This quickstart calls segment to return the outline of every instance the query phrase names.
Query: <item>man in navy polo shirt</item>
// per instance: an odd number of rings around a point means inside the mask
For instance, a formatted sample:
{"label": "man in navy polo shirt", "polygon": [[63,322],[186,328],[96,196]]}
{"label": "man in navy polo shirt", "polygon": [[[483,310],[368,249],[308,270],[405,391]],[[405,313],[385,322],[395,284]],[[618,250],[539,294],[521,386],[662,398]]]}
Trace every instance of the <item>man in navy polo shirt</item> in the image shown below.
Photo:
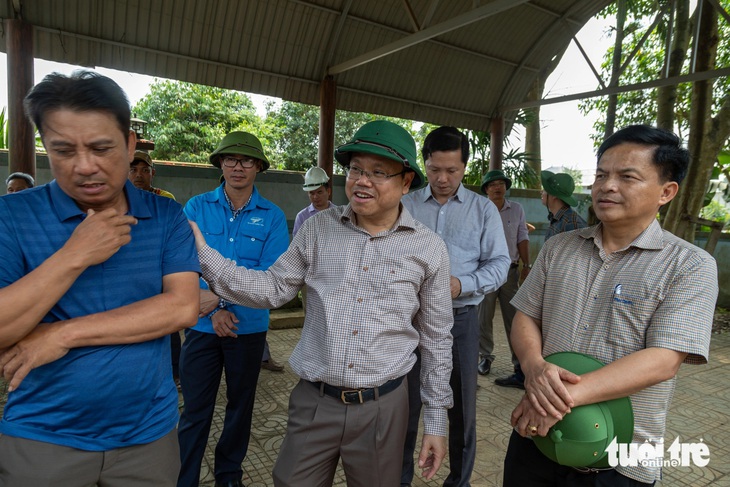
{"label": "man in navy polo shirt", "polygon": [[171,486],[175,484],[179,463],[176,429],[178,396],[171,372],[169,334],[195,324],[199,307],[198,262],[190,230],[179,203],[135,189],[126,179],[135,146],[135,135],[129,130],[130,110],[126,95],[114,81],[90,71],[79,71],[68,77],[54,72],[33,88],[25,99],[26,111],[40,132],[54,178],[49,184],[4,197],[0,203],[0,252],[4,264],[0,269],[0,367],[8,384],[9,395],[0,426],[0,486]]}

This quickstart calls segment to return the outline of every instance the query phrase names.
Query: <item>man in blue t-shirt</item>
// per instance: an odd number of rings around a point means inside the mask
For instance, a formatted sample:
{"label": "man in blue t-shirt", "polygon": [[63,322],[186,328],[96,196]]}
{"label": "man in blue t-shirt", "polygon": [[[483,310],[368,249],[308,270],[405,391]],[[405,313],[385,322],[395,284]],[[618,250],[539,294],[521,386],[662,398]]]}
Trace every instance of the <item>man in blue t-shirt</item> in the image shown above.
{"label": "man in blue t-shirt", "polygon": [[[223,301],[209,289],[207,283],[200,279],[200,317],[197,324],[186,332],[180,360],[180,381],[185,405],[180,418],[179,433],[181,464],[178,487],[193,487],[198,486],[202,459],[206,448],[221,375],[225,371],[227,398],[224,426],[216,446],[214,472],[216,487],[242,487],[242,463],[247,453],[256,388],[269,324],[269,310],[249,308]],[[184,210],[188,218],[197,223],[211,246],[225,256],[248,268],[267,270],[287,248],[289,241],[286,219],[281,209],[261,196],[254,185],[257,174],[269,168],[269,162],[257,137],[249,133],[235,131],[225,136],[208,160],[222,170],[223,182],[216,190],[190,198]]]}
{"label": "man in blue t-shirt", "polygon": [[176,435],[177,395],[171,372],[169,334],[194,324],[198,311],[198,263],[191,232],[180,206],[172,200],[136,190],[126,179],[137,139],[129,129],[130,111],[126,95],[114,81],[90,71],[78,71],[69,76],[52,73],[32,89],[25,100],[26,111],[40,133],[54,178],[49,184],[3,197],[0,203],[0,255],[4,256],[0,274],[0,366],[8,383],[8,399],[0,426],[0,486],[105,485],[113,486],[173,486],[180,465]]}

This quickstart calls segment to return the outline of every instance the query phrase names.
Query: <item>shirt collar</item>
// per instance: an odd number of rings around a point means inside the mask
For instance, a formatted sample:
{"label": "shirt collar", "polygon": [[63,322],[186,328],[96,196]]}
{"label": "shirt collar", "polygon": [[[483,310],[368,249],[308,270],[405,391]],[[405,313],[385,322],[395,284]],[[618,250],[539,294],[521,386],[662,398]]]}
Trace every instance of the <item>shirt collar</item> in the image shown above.
{"label": "shirt collar", "polygon": [[[465,193],[466,189],[462,183],[460,183],[456,193],[448,199],[452,199],[456,201],[463,202],[465,198]],[[431,199],[436,200],[432,192],[430,183],[423,190],[420,196],[421,202],[425,202]]]}
{"label": "shirt collar", "polygon": [[[647,228],[628,245],[627,248],[633,247],[650,250],[661,250],[664,246],[663,231],[658,221],[654,219]],[[603,223],[593,226],[580,229],[578,233],[583,239],[592,239],[595,241],[602,241],[602,233]]]}
{"label": "shirt collar", "polygon": [[[212,199],[217,201],[226,208],[230,208],[229,207],[223,187],[225,183],[221,183],[212,194]],[[251,198],[246,208],[252,208],[258,206],[259,200],[259,193],[254,185],[252,192]]]}
{"label": "shirt collar", "polygon": [[323,210],[317,210],[312,202],[307,208],[307,211],[310,213],[316,213],[320,211],[323,211],[332,207],[335,206],[333,202],[331,201],[328,202],[328,207]]}
{"label": "shirt collar", "polygon": [[[500,211],[505,211],[511,208],[511,203],[506,197],[504,200],[504,203],[501,209],[497,209]],[[496,203],[495,206],[496,208]]]}
{"label": "shirt collar", "polygon": [[548,219],[552,222],[560,220],[564,214],[568,212],[571,208],[569,207],[561,207],[560,211],[559,209],[554,215],[553,213],[549,211],[548,215]]}
{"label": "shirt collar", "polygon": [[[61,221],[64,221],[79,216],[84,216],[85,214],[71,197],[62,190],[55,179],[49,183],[50,194],[53,206]],[[151,218],[151,213],[149,207],[142,197],[142,190],[137,189],[131,182],[126,181],[123,189],[129,208],[127,214],[139,219]]]}
{"label": "shirt collar", "polygon": [[[400,214],[393,227],[393,229],[415,229],[417,224],[416,220],[415,220],[402,203],[400,203]],[[340,221],[344,223],[349,222],[354,225],[354,217],[355,215],[349,202],[344,208],[340,217]]]}

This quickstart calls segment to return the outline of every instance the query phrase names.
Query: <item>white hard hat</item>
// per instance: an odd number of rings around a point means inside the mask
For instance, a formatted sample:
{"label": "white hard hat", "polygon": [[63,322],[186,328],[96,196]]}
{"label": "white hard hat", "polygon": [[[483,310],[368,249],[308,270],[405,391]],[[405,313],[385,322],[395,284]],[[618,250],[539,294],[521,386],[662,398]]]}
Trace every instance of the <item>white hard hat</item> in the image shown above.
{"label": "white hard hat", "polygon": [[304,180],[303,191],[310,191],[314,190],[328,182],[330,178],[327,174],[322,168],[318,167],[312,167],[305,173]]}

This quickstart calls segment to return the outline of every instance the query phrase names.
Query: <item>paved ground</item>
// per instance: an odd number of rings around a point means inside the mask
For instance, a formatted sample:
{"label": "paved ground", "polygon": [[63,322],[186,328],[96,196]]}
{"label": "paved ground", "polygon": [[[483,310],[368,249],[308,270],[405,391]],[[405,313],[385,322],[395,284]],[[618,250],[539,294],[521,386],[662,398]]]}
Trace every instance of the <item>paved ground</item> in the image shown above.
{"label": "paved ground", "polygon": [[[730,333],[713,335],[710,364],[702,366],[683,366],[680,370],[677,391],[673,402],[665,440],[667,447],[678,435],[682,442],[705,442],[710,449],[710,464],[706,467],[669,467],[664,469],[664,479],[660,486],[730,486],[730,425],[728,421],[730,398]],[[497,387],[492,380],[509,372],[505,337],[498,333],[497,342],[497,359],[489,376],[479,378],[478,405],[478,451],[472,485],[476,487],[491,487],[501,485],[502,464],[510,431],[509,416],[522,391]],[[272,486],[271,471],[286,427],[288,396],[297,379],[287,364],[283,373],[277,373],[263,370],[259,381],[249,453],[243,465],[245,485],[259,487]],[[282,363],[287,360],[300,335],[300,328],[271,330],[269,340],[273,356]],[[222,424],[225,405],[222,386],[204,465],[201,486],[213,486],[212,452]],[[429,483],[416,478],[413,486],[436,486],[441,484],[447,470],[442,468],[443,475]],[[345,486],[344,476],[339,471],[334,485]],[[4,404],[4,393],[0,399],[0,409]]]}

